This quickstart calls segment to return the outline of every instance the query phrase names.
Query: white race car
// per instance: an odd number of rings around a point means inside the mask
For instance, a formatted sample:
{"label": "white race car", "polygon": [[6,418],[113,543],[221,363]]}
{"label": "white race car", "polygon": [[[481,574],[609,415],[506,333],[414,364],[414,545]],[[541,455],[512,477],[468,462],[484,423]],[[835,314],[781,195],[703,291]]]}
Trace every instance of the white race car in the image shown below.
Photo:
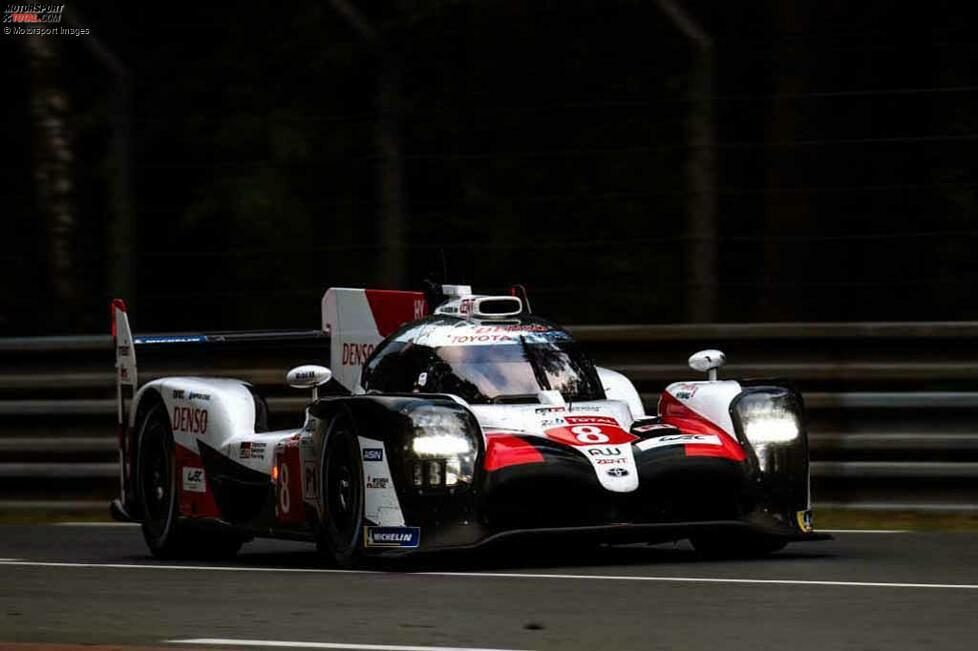
{"label": "white race car", "polygon": [[[508,295],[474,295],[467,286],[445,286],[429,293],[333,288],[322,299],[322,332],[176,334],[132,336],[123,301],[113,301],[119,397],[121,497],[111,505],[117,519],[140,521],[149,549],[159,557],[231,555],[252,537],[277,537],[312,541],[343,565],[355,564],[371,556],[470,548],[513,539],[543,537],[594,542],[661,542],[688,538],[704,553],[729,555],[762,554],[782,548],[787,542],[827,538],[812,532],[807,444],[801,397],[792,388],[775,382],[720,380],[715,376],[725,357],[717,350],[692,355],[690,365],[710,378],[671,384],[661,393],[656,414],[647,414],[633,384],[620,373],[596,367],[567,331],[531,313],[525,292],[515,289]],[[161,377],[139,386],[136,358],[192,354],[203,361],[222,349],[261,346],[283,362],[282,375],[291,386],[311,391],[311,399],[294,428],[268,432],[265,401],[247,381],[220,377],[218,368],[202,361],[195,377]],[[306,363],[287,370],[298,349],[306,350]]]}

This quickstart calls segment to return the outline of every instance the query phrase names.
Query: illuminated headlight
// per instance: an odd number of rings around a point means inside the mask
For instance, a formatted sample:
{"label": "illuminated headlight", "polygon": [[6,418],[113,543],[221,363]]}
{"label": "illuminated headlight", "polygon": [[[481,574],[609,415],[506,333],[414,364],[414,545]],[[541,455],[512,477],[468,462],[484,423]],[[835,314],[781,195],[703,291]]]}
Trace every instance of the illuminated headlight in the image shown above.
{"label": "illuminated headlight", "polygon": [[471,440],[463,434],[418,434],[416,428],[416,434],[412,442],[412,450],[417,457],[434,457],[443,458],[473,453]]}
{"label": "illuminated headlight", "polygon": [[761,471],[766,472],[770,467],[777,450],[790,448],[802,435],[802,426],[799,415],[800,411],[800,404],[793,393],[786,389],[778,388],[757,390],[743,395],[736,403],[737,416],[740,422],[742,433],[754,450]]}
{"label": "illuminated headlight", "polygon": [[743,421],[745,437],[754,445],[766,444],[789,443],[797,439],[800,433],[798,419],[794,413],[772,409],[767,412],[758,410],[745,416]]}
{"label": "illuminated headlight", "polygon": [[409,474],[415,487],[420,488],[452,487],[460,484],[471,483],[478,449],[477,426],[467,411],[449,407],[424,405],[409,413],[413,427],[412,436],[407,444],[406,455]]}

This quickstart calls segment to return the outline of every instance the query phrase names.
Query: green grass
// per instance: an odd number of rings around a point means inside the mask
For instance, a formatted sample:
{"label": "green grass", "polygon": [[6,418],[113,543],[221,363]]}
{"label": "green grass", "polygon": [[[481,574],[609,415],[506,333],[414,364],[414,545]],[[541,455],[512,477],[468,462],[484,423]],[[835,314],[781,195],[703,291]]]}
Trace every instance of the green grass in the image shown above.
{"label": "green grass", "polygon": [[896,529],[920,531],[978,531],[978,514],[943,514],[937,513],[862,511],[839,509],[816,509],[814,513],[814,522],[816,530],[823,529]]}

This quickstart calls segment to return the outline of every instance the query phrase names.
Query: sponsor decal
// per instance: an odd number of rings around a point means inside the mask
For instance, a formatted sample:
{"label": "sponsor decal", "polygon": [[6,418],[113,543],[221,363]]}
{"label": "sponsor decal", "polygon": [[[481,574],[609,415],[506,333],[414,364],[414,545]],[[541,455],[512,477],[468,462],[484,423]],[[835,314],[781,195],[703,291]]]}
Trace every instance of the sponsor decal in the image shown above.
{"label": "sponsor decal", "polygon": [[546,414],[562,412],[566,411],[566,408],[562,406],[551,406],[547,407],[534,408],[534,412],[538,414]]}
{"label": "sponsor decal", "polygon": [[569,409],[570,412],[601,412],[606,411],[605,407],[600,405],[590,404],[582,407],[580,406],[571,405]]}
{"label": "sponsor decal", "polygon": [[267,442],[255,441],[247,441],[240,443],[239,451],[239,459],[264,459],[267,446]]}
{"label": "sponsor decal", "polygon": [[639,438],[622,430],[613,418],[603,417],[580,417],[566,416],[568,426],[546,429],[547,438],[572,446],[599,445],[605,444],[618,445],[629,443]]}
{"label": "sponsor decal", "polygon": [[599,465],[626,464],[626,458],[599,458],[594,460],[594,464]]}
{"label": "sponsor decal", "polygon": [[196,400],[209,401],[211,397],[209,394],[196,393],[192,391],[187,394],[187,400]]}
{"label": "sponsor decal", "polygon": [[598,415],[594,416],[575,416],[569,415],[566,418],[568,424],[575,425],[607,425],[616,427],[620,425],[617,420],[611,417]]}
{"label": "sponsor decal", "polygon": [[367,526],[365,530],[365,546],[374,547],[418,548],[420,542],[420,527],[387,527]]}
{"label": "sponsor decal", "polygon": [[630,474],[628,470],[624,468],[618,467],[607,469],[606,473],[608,476],[619,478],[628,476]]}
{"label": "sponsor decal", "polygon": [[678,400],[689,400],[695,395],[699,387],[697,384],[679,384],[673,388],[673,393]]}
{"label": "sponsor decal", "polygon": [[371,489],[387,489],[389,485],[389,478],[385,477],[374,477],[368,476],[367,480],[365,484],[366,488]]}
{"label": "sponsor decal", "polygon": [[545,419],[540,420],[540,426],[544,428],[552,427],[557,426],[566,425],[566,420],[558,417],[559,418]]}
{"label": "sponsor decal", "polygon": [[342,343],[342,356],[341,363],[345,366],[363,366],[373,351],[376,345],[368,343]]}
{"label": "sponsor decal", "polygon": [[206,433],[208,424],[208,411],[205,409],[200,409],[185,407],[175,407],[171,419],[172,426],[174,430],[187,433],[200,434]]}
{"label": "sponsor decal", "polygon": [[315,500],[317,496],[316,462],[306,461],[303,465],[303,498],[306,500]]}
{"label": "sponsor decal", "polygon": [[675,434],[650,438],[637,443],[636,446],[642,451],[660,447],[691,444],[698,445],[710,445],[721,446],[722,443],[717,435],[707,434]]}
{"label": "sponsor decal", "polygon": [[383,448],[364,448],[363,450],[362,457],[364,461],[383,461]]}
{"label": "sponsor decal", "polygon": [[139,344],[153,344],[176,343],[203,343],[207,341],[207,337],[203,335],[169,335],[171,336],[149,337],[138,337],[134,339],[134,343]]}
{"label": "sponsor decal", "polygon": [[529,343],[544,343],[548,341],[567,339],[568,335],[560,331],[554,331],[542,325],[527,324],[529,325],[485,326],[478,326],[468,329],[468,334],[449,334],[448,342],[455,345],[472,344],[507,343],[515,344],[520,342],[520,335]]}
{"label": "sponsor decal", "polygon": [[205,472],[203,468],[187,467],[183,467],[182,472],[182,486],[185,491],[197,493],[206,493]]}
{"label": "sponsor decal", "polygon": [[587,453],[591,456],[622,456],[623,452],[620,448],[611,446],[607,447],[595,447],[587,449]]}
{"label": "sponsor decal", "polygon": [[666,424],[657,423],[655,424],[649,424],[636,426],[632,428],[632,433],[644,433],[653,432],[657,430],[668,430],[673,431],[677,429],[675,426]]}
{"label": "sponsor decal", "polygon": [[117,349],[119,357],[128,357],[130,354],[130,346],[118,346]]}
{"label": "sponsor decal", "polygon": [[182,389],[174,389],[172,392],[173,399],[181,400],[185,399],[185,391]]}

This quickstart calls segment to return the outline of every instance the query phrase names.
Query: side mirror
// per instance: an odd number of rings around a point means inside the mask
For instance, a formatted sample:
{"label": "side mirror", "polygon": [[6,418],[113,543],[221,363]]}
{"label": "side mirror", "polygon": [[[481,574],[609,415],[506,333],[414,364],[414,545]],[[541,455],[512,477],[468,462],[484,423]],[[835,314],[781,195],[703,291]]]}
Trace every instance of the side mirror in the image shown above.
{"label": "side mirror", "polygon": [[708,378],[711,382],[717,380],[717,370],[725,364],[726,360],[725,354],[722,351],[713,349],[709,349],[695,352],[688,360],[689,366],[694,370],[708,373]]}
{"label": "side mirror", "polygon": [[312,388],[313,394],[313,400],[318,399],[318,387],[328,382],[332,377],[332,373],[329,368],[317,365],[304,365],[293,368],[289,371],[286,377],[286,381],[289,386],[295,388]]}

